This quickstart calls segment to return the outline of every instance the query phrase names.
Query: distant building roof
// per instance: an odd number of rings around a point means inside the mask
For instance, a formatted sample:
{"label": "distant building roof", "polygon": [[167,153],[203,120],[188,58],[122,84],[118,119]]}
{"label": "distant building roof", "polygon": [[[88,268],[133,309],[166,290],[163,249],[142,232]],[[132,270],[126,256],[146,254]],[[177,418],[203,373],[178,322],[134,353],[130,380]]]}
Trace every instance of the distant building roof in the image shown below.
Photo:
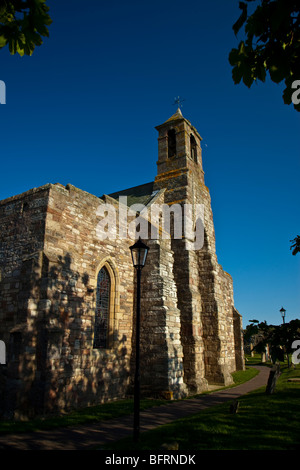
{"label": "distant building roof", "polygon": [[109,196],[113,198],[118,200],[119,196],[127,196],[127,203],[128,207],[134,204],[143,204],[145,207],[159,191],[153,191],[154,181],[149,183],[143,184],[135,187],[129,188],[124,190],[109,194]]}

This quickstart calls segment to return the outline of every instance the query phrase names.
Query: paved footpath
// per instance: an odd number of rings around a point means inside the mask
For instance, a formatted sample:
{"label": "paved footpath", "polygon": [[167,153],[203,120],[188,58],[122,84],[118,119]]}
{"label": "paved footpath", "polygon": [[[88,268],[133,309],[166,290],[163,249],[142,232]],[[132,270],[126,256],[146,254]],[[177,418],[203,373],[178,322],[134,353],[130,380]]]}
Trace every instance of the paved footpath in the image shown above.
{"label": "paved footpath", "polygon": [[[77,427],[68,427],[50,430],[27,433],[0,435],[0,450],[92,450],[108,443],[132,435],[133,425],[133,415],[123,417],[94,424],[81,425]],[[241,385],[227,389],[222,389],[218,391],[192,399],[188,399],[156,407],[140,412],[140,430],[143,432],[171,422],[178,419],[197,413],[205,408],[233,400],[237,398],[261,387],[266,386],[270,370],[268,367],[260,366],[254,366],[260,371],[258,375],[249,381]]]}

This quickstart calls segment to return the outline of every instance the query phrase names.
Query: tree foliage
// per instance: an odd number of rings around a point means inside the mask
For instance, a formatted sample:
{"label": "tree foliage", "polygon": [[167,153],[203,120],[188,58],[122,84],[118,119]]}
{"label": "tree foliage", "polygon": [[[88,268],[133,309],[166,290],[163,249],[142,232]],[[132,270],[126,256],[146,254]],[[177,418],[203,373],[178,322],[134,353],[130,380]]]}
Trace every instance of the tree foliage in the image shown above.
{"label": "tree foliage", "polygon": [[295,110],[300,111],[300,103],[292,97],[296,94],[295,90],[300,86],[300,5],[299,0],[260,0],[252,14],[248,14],[248,4],[259,0],[239,1],[239,7],[242,13],[232,28],[236,36],[244,26],[245,40],[240,41],[238,48],[233,48],[229,55],[229,61],[232,67],[232,77],[235,84],[242,82],[249,88],[257,80],[265,82],[267,72],[274,83],[284,82],[286,87],[283,93],[283,98],[285,105],[293,102]]}
{"label": "tree foliage", "polygon": [[250,326],[248,324],[244,333],[244,338],[245,342],[250,342],[252,337],[256,337],[256,341],[253,349],[259,353],[265,352],[267,344],[269,345],[271,357],[274,363],[276,359],[283,360],[283,352],[290,354],[293,352],[292,345],[294,341],[300,339],[300,320],[297,319],[281,325],[269,325],[265,322],[260,323],[256,320],[251,320]]}
{"label": "tree foliage", "polygon": [[43,37],[49,37],[48,27],[52,21],[48,13],[49,8],[46,4],[46,0],[0,0],[0,49],[7,45],[11,54],[17,53],[21,56],[26,55],[32,55],[36,46],[40,46],[43,42]]}
{"label": "tree foliage", "polygon": [[293,242],[293,243],[290,248],[292,250],[292,254],[295,255],[300,252],[300,237],[298,234],[295,238],[295,239],[289,241]]}

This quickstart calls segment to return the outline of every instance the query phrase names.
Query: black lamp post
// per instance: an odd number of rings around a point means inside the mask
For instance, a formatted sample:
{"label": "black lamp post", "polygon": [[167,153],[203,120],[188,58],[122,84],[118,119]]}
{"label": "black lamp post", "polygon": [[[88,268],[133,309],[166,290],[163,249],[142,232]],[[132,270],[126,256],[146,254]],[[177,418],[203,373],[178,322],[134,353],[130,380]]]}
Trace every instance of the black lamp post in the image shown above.
{"label": "black lamp post", "polygon": [[285,316],[286,310],[282,307],[280,310],[282,316],[283,322],[284,325],[285,323]]}
{"label": "black lamp post", "polygon": [[141,277],[141,273],[142,269],[145,265],[147,256],[149,249],[141,240],[140,236],[139,239],[134,245],[130,246],[131,253],[133,265],[137,272],[137,293],[136,316],[136,366],[135,370],[134,391],[134,440],[138,441],[139,437],[140,405],[140,309]]}
{"label": "black lamp post", "polygon": [[[282,314],[283,324],[285,324],[285,318],[286,310],[282,307],[280,310],[281,316]],[[287,360],[288,367],[289,369],[289,355],[287,351],[286,350],[286,348],[284,348],[286,352]]]}

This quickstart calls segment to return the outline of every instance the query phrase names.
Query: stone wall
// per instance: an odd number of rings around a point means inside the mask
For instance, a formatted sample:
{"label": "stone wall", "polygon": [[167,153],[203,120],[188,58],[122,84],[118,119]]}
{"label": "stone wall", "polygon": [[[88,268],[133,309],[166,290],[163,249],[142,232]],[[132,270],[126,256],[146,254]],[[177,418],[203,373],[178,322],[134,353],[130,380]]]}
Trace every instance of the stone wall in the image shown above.
{"label": "stone wall", "polygon": [[35,375],[36,342],[35,321],[41,306],[40,292],[41,288],[41,272],[46,216],[50,187],[47,185],[38,189],[31,190],[20,196],[16,196],[0,202],[0,338],[5,342],[7,354],[6,365],[0,366],[0,413],[7,417],[13,417],[16,408],[18,408],[18,416],[22,416],[22,410],[33,408],[35,399],[34,392],[32,385]]}
{"label": "stone wall", "polygon": [[[57,185],[51,188],[47,216],[44,248],[47,259],[47,279],[46,298],[48,303],[47,326],[53,333],[53,340],[49,343],[47,388],[46,392],[55,404],[64,409],[73,406],[83,406],[125,396],[130,379],[130,361],[132,346],[133,271],[129,248],[130,240],[110,239],[100,240],[96,231],[100,219],[97,215],[98,206],[105,201],[69,185],[65,188]],[[111,274],[112,285],[109,342],[108,349],[93,349],[94,321],[96,302],[96,288],[97,274],[104,264]]]}
{"label": "stone wall", "polygon": [[177,302],[177,290],[174,278],[174,254],[171,248],[171,240],[147,240],[150,249],[146,265],[142,273],[141,331],[141,387],[144,394],[152,395],[170,391],[175,399],[187,395],[187,389],[184,383],[183,351],[181,337],[181,316]]}
{"label": "stone wall", "polygon": [[[129,247],[132,242],[128,240],[98,240],[96,232],[97,224],[100,219],[97,215],[97,208],[105,202],[72,186],[48,185],[42,190],[29,192],[2,203],[2,219],[1,320],[0,336],[8,346],[8,358],[6,370],[2,368],[2,391],[4,382],[6,386],[4,409],[7,416],[14,411],[15,416],[22,417],[22,413],[31,415],[53,412],[78,406],[84,406],[125,396],[130,379],[130,362],[132,351],[133,271]],[[98,271],[103,265],[107,266],[113,278],[111,319],[109,348],[103,350],[93,349],[93,330],[96,300],[95,290]],[[24,204],[26,208],[26,221],[21,213]],[[14,389],[14,396],[7,391]]]}

